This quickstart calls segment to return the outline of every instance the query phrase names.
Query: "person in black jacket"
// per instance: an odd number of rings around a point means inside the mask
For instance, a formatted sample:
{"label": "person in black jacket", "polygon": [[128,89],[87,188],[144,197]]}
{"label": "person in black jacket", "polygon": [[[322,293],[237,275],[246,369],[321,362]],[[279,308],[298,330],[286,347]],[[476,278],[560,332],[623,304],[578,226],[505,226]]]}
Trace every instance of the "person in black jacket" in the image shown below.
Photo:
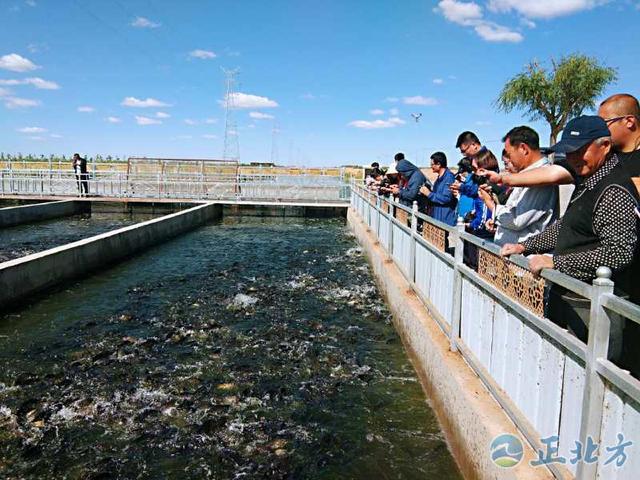
{"label": "person in black jacket", "polygon": [[72,164],[74,171],[80,196],[88,196],[88,179],[87,162],[86,158],[82,158],[77,152],[73,156]]}

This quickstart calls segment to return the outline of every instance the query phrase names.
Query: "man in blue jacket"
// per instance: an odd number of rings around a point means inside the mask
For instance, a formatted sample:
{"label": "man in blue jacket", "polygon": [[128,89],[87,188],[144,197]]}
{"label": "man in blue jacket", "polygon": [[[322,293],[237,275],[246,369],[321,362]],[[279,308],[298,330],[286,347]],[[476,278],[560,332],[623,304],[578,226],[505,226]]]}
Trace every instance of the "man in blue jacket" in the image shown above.
{"label": "man in blue jacket", "polygon": [[428,181],[418,167],[405,159],[402,159],[397,162],[396,167],[397,172],[404,180],[404,187],[392,186],[392,194],[397,195],[401,204],[411,207],[414,201],[418,201],[418,209],[422,212],[426,212],[427,202],[427,198],[420,193],[420,189],[423,185],[428,184]]}
{"label": "man in blue jacket", "polygon": [[425,186],[420,190],[427,198],[430,209],[429,215],[435,219],[449,225],[455,226],[457,221],[456,207],[458,202],[455,196],[449,187],[455,182],[455,176],[447,167],[447,160],[446,155],[442,152],[435,152],[431,157],[431,169],[438,176],[432,188]]}

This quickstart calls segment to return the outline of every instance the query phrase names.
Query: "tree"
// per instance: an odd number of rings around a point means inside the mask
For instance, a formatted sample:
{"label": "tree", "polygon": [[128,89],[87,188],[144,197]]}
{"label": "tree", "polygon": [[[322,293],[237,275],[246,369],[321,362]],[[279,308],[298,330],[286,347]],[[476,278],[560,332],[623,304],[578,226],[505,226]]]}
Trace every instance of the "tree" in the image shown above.
{"label": "tree", "polygon": [[515,109],[523,109],[532,121],[542,119],[548,122],[551,130],[550,145],[555,144],[558,136],[570,119],[581,115],[584,110],[594,108],[596,98],[601,96],[606,86],[617,79],[616,69],[599,65],[596,59],[578,54],[574,54],[561,58],[559,62],[551,60],[552,70],[548,71],[534,59],[524,70],[506,83],[495,103],[498,109],[508,113]]}

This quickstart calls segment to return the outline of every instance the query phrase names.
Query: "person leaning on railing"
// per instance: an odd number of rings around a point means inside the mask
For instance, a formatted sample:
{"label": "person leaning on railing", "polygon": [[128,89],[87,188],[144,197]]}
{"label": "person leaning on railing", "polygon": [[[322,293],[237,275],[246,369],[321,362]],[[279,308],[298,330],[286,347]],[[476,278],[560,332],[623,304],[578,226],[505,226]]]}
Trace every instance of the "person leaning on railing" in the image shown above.
{"label": "person leaning on railing", "polygon": [[396,169],[402,180],[403,186],[393,185],[391,190],[392,195],[397,195],[400,203],[411,208],[415,200],[418,204],[418,211],[425,213],[427,206],[427,197],[420,193],[420,188],[424,185],[429,183],[424,175],[417,166],[405,159],[400,159],[396,165]]}
{"label": "person leaning on railing", "polygon": [[428,212],[430,216],[439,221],[452,226],[456,226],[457,220],[456,210],[457,204],[457,199],[449,187],[455,182],[454,174],[447,167],[447,160],[446,155],[442,152],[436,152],[431,155],[431,169],[437,178],[431,187],[425,185],[421,187],[420,192],[427,198],[428,204]]}
{"label": "person leaning on railing", "polygon": [[[495,228],[494,242],[499,245],[521,242],[545,229],[549,223],[557,218],[556,206],[558,201],[558,191],[555,185],[534,187],[518,187],[511,189],[508,193],[506,202],[499,204],[491,193],[491,189],[482,187],[477,191],[480,197],[491,211]],[[505,151],[503,156],[511,171],[527,171],[549,165],[549,161],[540,150],[538,133],[526,126],[519,126],[510,130],[503,139],[505,143]]]}
{"label": "person leaning on railing", "polygon": [[[604,120],[595,116],[581,116],[569,122],[563,131],[562,140],[551,149],[555,152],[566,153],[568,162],[580,179],[574,191],[564,217],[552,224],[539,234],[521,243],[504,245],[501,252],[505,256],[515,254],[534,255],[529,258],[529,269],[537,274],[544,268],[554,269],[585,282],[591,282],[595,279],[597,267],[606,266],[612,270],[617,294],[625,296],[636,302],[640,301],[638,247],[638,231],[640,220],[634,212],[639,202],[638,194],[626,169],[622,166],[612,148],[611,135]],[[554,284],[549,292],[548,317],[562,326],[566,326],[583,341],[587,341],[589,308],[588,301]],[[620,357],[622,345],[622,321],[611,325],[611,336],[610,357],[615,360]],[[540,255],[553,252],[552,256]]]}

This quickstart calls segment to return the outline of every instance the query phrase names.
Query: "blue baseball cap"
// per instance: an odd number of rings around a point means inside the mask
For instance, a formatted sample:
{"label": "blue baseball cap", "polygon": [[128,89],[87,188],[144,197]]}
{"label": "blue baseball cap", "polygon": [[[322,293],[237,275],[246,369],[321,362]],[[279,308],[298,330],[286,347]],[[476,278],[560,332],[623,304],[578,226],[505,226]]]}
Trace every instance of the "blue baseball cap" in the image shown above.
{"label": "blue baseball cap", "polygon": [[578,150],[584,146],[599,138],[612,136],[604,119],[598,116],[590,116],[584,115],[571,120],[564,128],[561,141],[550,147],[549,150],[555,153],[570,153]]}

